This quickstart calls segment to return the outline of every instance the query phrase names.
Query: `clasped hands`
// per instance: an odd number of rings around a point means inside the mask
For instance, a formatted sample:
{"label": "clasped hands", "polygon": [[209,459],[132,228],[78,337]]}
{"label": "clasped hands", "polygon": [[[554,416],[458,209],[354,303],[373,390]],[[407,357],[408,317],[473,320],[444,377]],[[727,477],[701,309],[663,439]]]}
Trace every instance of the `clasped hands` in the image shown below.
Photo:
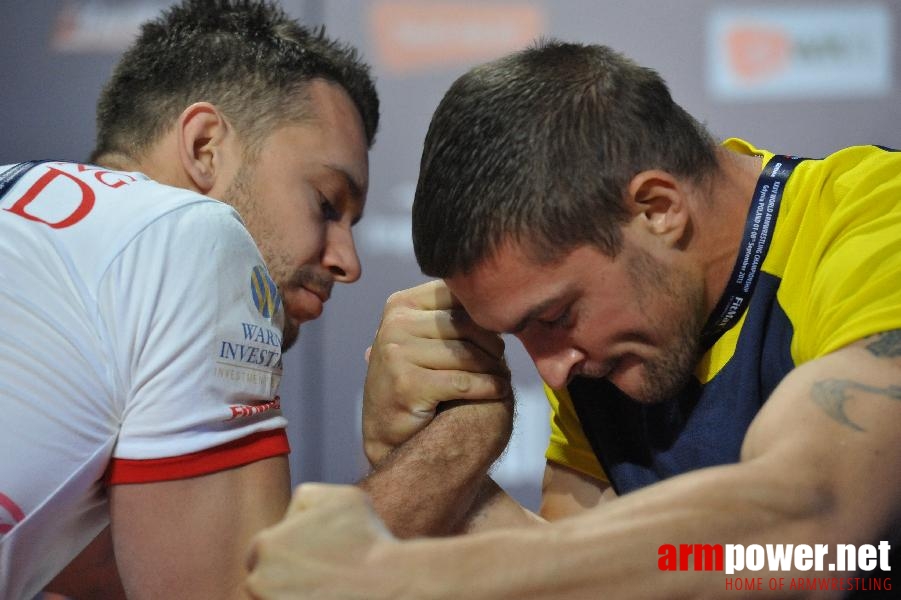
{"label": "clasped hands", "polygon": [[504,357],[504,340],[497,334],[485,330],[476,325],[442,282],[434,281],[392,295],[387,303],[373,344],[367,352],[369,367],[364,388],[363,429],[364,450],[371,464],[377,465],[395,448],[404,443],[429,424],[437,412],[463,406],[474,407],[466,410],[477,416],[481,439],[460,441],[472,444],[500,443],[499,452],[507,442],[512,416],[512,390],[509,370]]}
{"label": "clasped hands", "polygon": [[[483,454],[488,465],[503,451],[512,429],[513,397],[510,374],[504,356],[504,341],[500,336],[476,326],[442,281],[433,281],[392,295],[386,304],[373,344],[366,352],[368,368],[364,389],[363,424],[364,452],[375,469],[396,449],[415,437],[437,418],[459,419],[463,438],[453,440],[457,452]],[[251,571],[246,587],[254,597],[270,599],[304,597],[343,598],[400,598],[389,577],[391,568],[404,568],[396,555],[401,546],[382,524],[362,490],[354,487],[304,483],[296,491],[284,520],[256,536],[249,563]]]}

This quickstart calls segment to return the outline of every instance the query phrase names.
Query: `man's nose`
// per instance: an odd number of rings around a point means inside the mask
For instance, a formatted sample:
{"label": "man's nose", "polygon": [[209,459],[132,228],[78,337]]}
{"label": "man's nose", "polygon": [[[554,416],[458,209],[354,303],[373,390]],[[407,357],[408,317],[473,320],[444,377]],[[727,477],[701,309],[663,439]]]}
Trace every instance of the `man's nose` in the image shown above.
{"label": "man's nose", "polygon": [[352,232],[347,229],[332,232],[323,256],[323,263],[334,276],[336,282],[353,283],[361,277],[361,264],[356,250]]}
{"label": "man's nose", "polygon": [[575,367],[585,359],[585,354],[573,347],[566,347],[555,351],[529,352],[538,371],[545,383],[553,389],[561,389],[566,386]]}

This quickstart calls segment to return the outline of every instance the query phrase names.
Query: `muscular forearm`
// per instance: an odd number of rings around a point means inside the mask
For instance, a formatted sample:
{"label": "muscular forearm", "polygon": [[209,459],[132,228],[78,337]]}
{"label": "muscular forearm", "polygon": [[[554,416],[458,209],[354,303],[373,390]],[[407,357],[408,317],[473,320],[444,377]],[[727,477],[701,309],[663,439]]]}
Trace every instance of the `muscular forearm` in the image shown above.
{"label": "muscular forearm", "polygon": [[460,529],[462,533],[472,533],[507,527],[516,527],[546,523],[544,519],[522,506],[489,477],[484,478],[470,510],[460,523]]}
{"label": "muscular forearm", "polygon": [[[447,541],[421,540],[393,547],[392,564],[404,564],[407,571],[429,573],[416,584],[416,597],[427,598],[549,598],[720,598],[726,593],[723,571],[663,571],[658,568],[659,549],[662,544],[752,544],[778,543],[833,544],[858,540],[836,539],[830,520],[833,508],[812,485],[764,477],[765,466],[732,466],[699,471],[643,490],[576,517],[542,527],[497,530]],[[749,577],[806,577],[811,573],[769,573],[764,570],[743,574]],[[753,591],[752,597],[767,597],[767,592]],[[742,593],[731,590],[728,595],[740,599]]]}
{"label": "muscular forearm", "polygon": [[461,531],[485,480],[488,469],[501,453],[509,436],[511,401],[484,402],[476,403],[456,403],[439,413],[429,425],[393,452],[373,469],[372,473],[358,484],[371,498],[375,510],[395,535],[402,537],[429,535],[445,535]]}
{"label": "muscular forearm", "polygon": [[[747,547],[753,544],[822,544],[828,552],[822,565],[835,564],[837,544],[873,544],[885,538],[901,518],[898,501],[901,496],[901,454],[896,443],[899,390],[897,365],[881,357],[897,347],[872,349],[866,342],[797,368],[772,395],[746,434],[741,463],[695,471],[648,487],[579,516],[540,528],[498,531],[461,537],[453,544],[439,540],[416,541],[407,568],[420,573],[415,561],[424,561],[430,580],[417,582],[425,592],[418,597],[452,597],[464,594],[469,598],[667,598],[742,597],[742,592],[726,589],[726,573],[715,570],[694,570],[691,556],[689,570],[661,570],[658,565],[661,545],[732,544]],[[738,573],[750,580],[775,581],[824,575],[800,570],[794,561],[782,568],[791,570],[772,572],[766,559],[761,570]],[[743,590],[750,597],[804,597],[806,593],[786,588],[771,590],[767,584],[764,590]],[[817,598],[841,595],[841,590],[816,591]],[[852,574],[826,570],[827,577],[846,577]],[[454,581],[467,583],[467,590],[453,589]],[[407,553],[408,547],[399,543],[393,551]]]}
{"label": "muscular forearm", "polygon": [[[503,528],[451,538],[399,541],[387,535],[356,489],[298,491],[289,519],[258,544],[262,567],[257,570],[257,589],[330,591],[332,597],[433,599],[438,598],[639,598],[804,597],[805,593],[779,586],[778,582],[807,577],[847,578],[850,573],[827,569],[835,563],[838,544],[882,544],[901,520],[901,452],[897,443],[899,373],[885,360],[866,356],[867,348],[853,347],[797,368],[772,394],[748,430],[739,463],[696,470],[647,487],[573,517],[540,527]],[[764,548],[761,570],[738,570],[731,578],[763,582],[763,589],[727,589],[727,573],[699,565],[681,546],[693,547],[708,544],[708,554],[721,544],[725,567],[729,545],[779,544],[788,554],[790,545],[822,546],[828,551],[812,573],[804,559],[773,562]],[[677,547],[677,568],[660,567],[662,545]],[[447,476],[442,472],[433,479],[406,482],[427,488]],[[816,591],[817,599],[841,594],[841,590]],[[281,582],[275,578],[279,573],[292,575]],[[428,510],[427,502],[416,505],[418,511]],[[775,591],[768,586],[772,577],[777,582]]]}

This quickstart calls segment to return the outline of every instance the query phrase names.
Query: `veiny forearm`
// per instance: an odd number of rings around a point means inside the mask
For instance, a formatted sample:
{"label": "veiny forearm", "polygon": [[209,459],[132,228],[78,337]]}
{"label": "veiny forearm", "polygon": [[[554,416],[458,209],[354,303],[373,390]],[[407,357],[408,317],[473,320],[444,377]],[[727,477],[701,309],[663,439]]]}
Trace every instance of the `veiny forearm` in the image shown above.
{"label": "veiny forearm", "polygon": [[[814,483],[765,477],[766,466],[742,464],[703,470],[647,488],[576,517],[541,527],[496,530],[455,539],[451,543],[440,540],[421,540],[396,546],[392,561],[413,572],[428,573],[414,586],[416,598],[505,598],[556,599],[609,597],[650,599],[722,598],[726,591],[723,571],[661,571],[658,567],[659,549],[662,544],[826,543],[855,542],[848,539],[837,539],[829,524],[833,507]],[[806,576],[810,573],[779,573],[776,577]],[[752,575],[766,580],[771,574],[760,570]],[[753,591],[754,598],[771,597],[768,592]],[[729,597],[741,598],[743,593],[729,590]]]}
{"label": "veiny forearm", "polygon": [[402,537],[454,534],[461,530],[481,489],[488,469],[501,453],[510,435],[511,401],[483,401],[476,403],[459,402],[437,414],[431,423],[404,444],[395,450],[358,484],[370,497],[376,511],[395,536]]}

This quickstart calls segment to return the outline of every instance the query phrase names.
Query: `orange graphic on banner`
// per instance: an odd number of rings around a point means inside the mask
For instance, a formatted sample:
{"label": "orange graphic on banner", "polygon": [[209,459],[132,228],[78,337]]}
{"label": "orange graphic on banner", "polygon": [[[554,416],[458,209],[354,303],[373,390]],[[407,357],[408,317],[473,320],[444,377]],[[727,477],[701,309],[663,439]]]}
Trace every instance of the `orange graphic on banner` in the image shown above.
{"label": "orange graphic on banner", "polygon": [[459,2],[420,2],[409,0],[388,0],[374,4],[371,16],[371,25],[378,62],[387,69],[396,73],[422,71],[433,67],[446,66],[490,59],[524,47],[541,34],[544,28],[545,17],[537,7],[521,4],[488,5]]}
{"label": "orange graphic on banner", "polygon": [[786,67],[790,58],[791,45],[789,37],[786,33],[769,26],[765,28],[758,26],[748,25],[736,27],[729,32],[726,37],[726,45],[730,64],[739,78],[747,80],[758,80],[776,73]]}

